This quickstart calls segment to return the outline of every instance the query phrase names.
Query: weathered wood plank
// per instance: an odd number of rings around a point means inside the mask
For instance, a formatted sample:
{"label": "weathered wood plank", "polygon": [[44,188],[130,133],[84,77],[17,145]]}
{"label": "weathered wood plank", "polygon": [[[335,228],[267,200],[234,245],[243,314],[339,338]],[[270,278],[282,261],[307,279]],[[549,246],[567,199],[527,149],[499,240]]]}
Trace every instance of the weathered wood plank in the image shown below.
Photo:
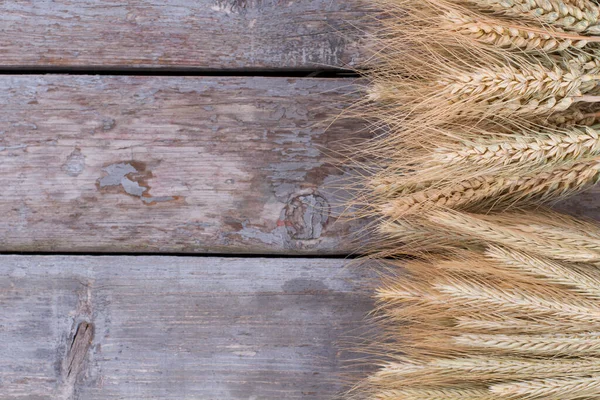
{"label": "weathered wood plank", "polygon": [[300,259],[263,259],[164,257],[0,256],[0,399],[56,400],[161,399],[327,399],[344,386],[343,374],[346,363],[340,358],[338,342],[356,334],[372,304],[369,297],[367,269],[351,268],[342,260]]}
{"label": "weathered wood plank", "polygon": [[600,185],[596,185],[588,190],[570,198],[561,201],[554,207],[559,210],[578,217],[600,221]]}
{"label": "weathered wood plank", "polygon": [[145,0],[130,0],[126,2],[111,0],[48,0],[22,1],[0,2],[0,25],[2,36],[0,43],[0,67],[35,68],[61,67],[198,69],[202,70],[229,69],[329,68],[333,67],[356,66],[361,60],[359,40],[356,29],[350,28],[363,14],[356,1],[338,0],[173,0],[167,1]]}
{"label": "weathered wood plank", "polygon": [[334,150],[342,142],[359,136],[360,123],[346,120],[327,129],[327,122],[352,101],[353,80],[255,78],[110,77],[45,75],[41,76],[1,76],[0,81],[0,214],[0,251],[118,252],[223,252],[343,254],[353,249],[346,240],[347,234],[361,227],[361,222],[337,222],[340,212],[339,201],[333,194],[336,180],[344,173],[319,151],[323,146]]}

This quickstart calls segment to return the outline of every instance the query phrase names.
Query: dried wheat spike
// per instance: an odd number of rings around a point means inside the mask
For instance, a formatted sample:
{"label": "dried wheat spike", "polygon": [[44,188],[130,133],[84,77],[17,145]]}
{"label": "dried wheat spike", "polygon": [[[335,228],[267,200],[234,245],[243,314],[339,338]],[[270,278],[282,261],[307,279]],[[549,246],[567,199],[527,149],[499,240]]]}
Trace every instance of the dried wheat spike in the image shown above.
{"label": "dried wheat spike", "polygon": [[598,6],[589,0],[568,0],[564,1],[558,0],[465,0],[478,6],[502,12],[514,17],[522,17],[526,16],[534,18],[544,23],[555,25],[571,31],[593,34],[600,33],[600,10]]}
{"label": "dried wheat spike", "polygon": [[507,249],[497,246],[490,246],[486,252],[486,255],[498,262],[498,267],[502,269],[506,269],[525,276],[537,277],[549,283],[570,287],[574,291],[589,298],[600,299],[600,276],[594,273],[593,270],[586,270],[576,265],[568,265],[549,259],[534,256],[524,252],[511,249]]}
{"label": "dried wheat spike", "polygon": [[582,127],[559,133],[555,132],[536,135],[516,135],[494,143],[465,143],[463,148],[459,150],[439,149],[433,154],[433,162],[453,165],[463,163],[486,165],[494,164],[501,165],[507,165],[517,163],[546,163],[551,160],[556,161],[579,158],[600,153],[600,138],[596,127]]}
{"label": "dried wheat spike", "polygon": [[475,315],[470,316],[456,316],[456,328],[461,331],[471,333],[475,332],[485,334],[491,333],[498,334],[553,334],[557,332],[563,332],[573,334],[585,333],[593,329],[599,329],[600,325],[596,324],[592,325],[583,324],[579,322],[569,321],[544,320],[532,321],[528,319],[521,319],[516,317],[502,316],[486,317]]}
{"label": "dried wheat spike", "polygon": [[504,383],[495,384],[490,387],[491,392],[504,398],[511,399],[533,399],[560,400],[568,400],[600,397],[600,374],[595,374],[576,378],[555,378]]}
{"label": "dried wheat spike", "polygon": [[512,204],[514,200],[529,202],[533,200],[545,201],[562,197],[595,184],[600,180],[600,160],[595,160],[588,162],[579,163],[569,166],[559,167],[551,170],[527,176],[487,176],[471,178],[442,189],[433,189],[425,190],[409,195],[402,196],[379,207],[382,214],[391,218],[396,219],[419,213],[424,210],[440,207],[459,209],[471,207],[480,207],[491,202],[493,207],[498,208],[506,204]]}
{"label": "dried wheat spike", "polygon": [[465,279],[463,280],[448,280],[448,282],[436,283],[432,287],[444,295],[440,298],[449,302],[455,307],[477,309],[487,309],[492,306],[497,312],[506,315],[546,315],[546,318],[555,319],[559,321],[575,321],[594,326],[600,324],[600,310],[595,303],[574,297],[561,299],[558,293],[531,294],[519,289],[505,289],[491,285],[482,284]]}
{"label": "dried wheat spike", "polygon": [[395,389],[410,387],[416,383],[423,385],[441,385],[462,382],[484,382],[490,380],[507,379],[529,379],[574,376],[579,376],[594,373],[600,373],[600,364],[595,358],[569,360],[565,359],[557,360],[547,359],[539,360],[523,358],[493,357],[477,356],[473,357],[451,358],[432,358],[424,362],[391,362],[386,364],[378,371],[369,378],[372,382],[379,385],[391,386]]}
{"label": "dried wheat spike", "polygon": [[520,27],[514,27],[503,25],[498,20],[494,23],[476,19],[470,16],[456,12],[449,12],[444,15],[446,23],[442,24],[443,28],[471,37],[481,42],[501,48],[518,49],[529,51],[557,52],[571,48],[576,49],[584,48],[588,44],[588,40],[581,40],[565,38],[547,33],[530,30]]}
{"label": "dried wheat spike", "polygon": [[383,215],[396,219],[419,213],[424,210],[436,207],[460,208],[466,205],[478,202],[500,193],[504,190],[504,182],[499,182],[493,177],[477,177],[454,185],[445,189],[434,189],[424,190],[413,194],[402,196],[383,205],[379,208]]}
{"label": "dried wheat spike", "polygon": [[517,68],[510,66],[483,68],[479,68],[474,72],[454,73],[439,81],[439,85],[443,88],[443,92],[450,103],[481,103],[490,106],[494,111],[499,110],[523,114],[536,114],[560,111],[564,111],[577,101],[584,101],[593,102],[597,100],[582,96],[594,88],[599,77],[594,74],[590,74],[572,66],[562,68],[557,64],[550,69],[541,65],[530,65]]}
{"label": "dried wheat spike", "polygon": [[[465,334],[454,337],[455,343],[466,348],[478,349],[480,351],[490,351],[500,353],[529,355],[533,356],[554,357],[561,356],[572,357],[576,356],[583,357],[600,356],[600,332],[585,333],[561,334],[560,333],[531,335],[508,334]],[[554,328],[559,331],[559,327]]]}
{"label": "dried wheat spike", "polygon": [[447,387],[430,387],[432,388],[406,389],[381,391],[373,396],[373,400],[499,400],[499,398],[490,393],[488,389],[484,388],[480,389]]}
{"label": "dried wheat spike", "polygon": [[[455,212],[437,211],[431,211],[426,218],[438,226],[464,235],[468,235],[490,244],[494,243],[509,248],[559,260],[570,262],[600,262],[600,240],[588,232],[579,232],[576,225],[571,229],[560,226],[552,227],[552,214],[543,214],[549,220],[546,225],[539,224],[524,214],[504,214],[503,220],[499,221],[483,216]],[[506,224],[505,219],[509,219],[520,225]]]}

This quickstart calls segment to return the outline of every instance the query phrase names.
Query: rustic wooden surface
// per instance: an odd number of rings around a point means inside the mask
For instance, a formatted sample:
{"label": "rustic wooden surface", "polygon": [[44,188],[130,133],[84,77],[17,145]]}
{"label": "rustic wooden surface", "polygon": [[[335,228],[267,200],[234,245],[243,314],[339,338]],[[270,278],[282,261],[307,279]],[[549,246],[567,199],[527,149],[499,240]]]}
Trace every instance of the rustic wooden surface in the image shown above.
{"label": "rustic wooden surface", "polygon": [[353,138],[360,141],[362,124],[353,120],[340,121],[327,130],[328,123],[353,100],[354,80],[334,79],[89,76],[0,76],[0,216],[0,251],[117,252],[186,252],[346,254],[355,249],[347,235],[361,227],[361,222],[339,222],[341,196],[337,187],[344,174],[320,148],[335,150]]}
{"label": "rustic wooden surface", "polygon": [[595,185],[595,186],[584,192],[570,198],[560,201],[554,207],[559,210],[578,217],[600,221],[600,185]]}
{"label": "rustic wooden surface", "polygon": [[339,342],[349,339],[360,330],[366,313],[371,309],[368,269],[350,267],[343,260],[180,257],[0,256],[0,398],[36,400],[155,399],[325,399],[343,389],[347,365],[340,353]]}
{"label": "rustic wooden surface", "polygon": [[111,0],[19,0],[0,2],[0,25],[2,37],[0,44],[0,68],[146,68],[215,70],[236,69],[315,69],[358,66],[361,59],[359,29],[354,27],[363,15],[357,0],[187,0],[130,0],[126,2]]}

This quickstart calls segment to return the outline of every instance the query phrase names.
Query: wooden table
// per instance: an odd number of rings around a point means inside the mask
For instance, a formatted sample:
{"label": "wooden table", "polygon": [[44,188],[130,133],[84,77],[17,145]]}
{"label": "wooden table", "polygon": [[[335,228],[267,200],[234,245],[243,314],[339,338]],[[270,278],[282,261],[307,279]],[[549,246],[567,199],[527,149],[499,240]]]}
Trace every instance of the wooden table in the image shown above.
{"label": "wooden table", "polygon": [[[325,399],[345,388],[349,354],[342,353],[340,343],[359,335],[366,313],[372,309],[370,271],[347,262],[346,256],[360,251],[360,242],[351,239],[366,223],[340,218],[346,194],[341,189],[349,172],[339,166],[338,151],[369,136],[362,121],[345,119],[330,125],[337,115],[359,97],[361,83],[346,70],[360,66],[366,58],[360,33],[365,24],[366,6],[348,0],[77,0],[20,0],[0,2],[0,216],[0,399]],[[592,191],[570,201],[566,208],[581,215],[599,217],[598,203]]]}

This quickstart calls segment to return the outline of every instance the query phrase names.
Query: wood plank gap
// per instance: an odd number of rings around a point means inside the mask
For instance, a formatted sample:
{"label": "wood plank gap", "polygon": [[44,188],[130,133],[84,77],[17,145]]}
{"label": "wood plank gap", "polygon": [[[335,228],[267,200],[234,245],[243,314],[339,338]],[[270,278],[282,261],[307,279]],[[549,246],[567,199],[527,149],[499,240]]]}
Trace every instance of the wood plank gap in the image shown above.
{"label": "wood plank gap", "polygon": [[0,68],[0,75],[38,75],[42,74],[65,75],[88,75],[111,76],[150,76],[189,77],[261,77],[284,78],[317,78],[321,79],[336,78],[357,78],[362,75],[355,70],[338,68],[332,69],[296,69],[262,70],[245,69],[235,70],[207,70],[185,69],[161,69],[139,68],[125,68],[113,69],[100,67],[64,68],[46,68]]}
{"label": "wood plank gap", "polygon": [[240,258],[255,259],[259,258],[280,259],[316,259],[339,260],[355,260],[365,256],[367,254],[288,254],[266,253],[190,253],[168,252],[163,253],[141,252],[73,252],[25,252],[21,251],[15,252],[5,251],[7,252],[0,252],[0,256],[26,256],[30,257],[41,256],[72,257],[70,256],[83,257],[158,257],[215,258],[229,258],[233,259]]}

